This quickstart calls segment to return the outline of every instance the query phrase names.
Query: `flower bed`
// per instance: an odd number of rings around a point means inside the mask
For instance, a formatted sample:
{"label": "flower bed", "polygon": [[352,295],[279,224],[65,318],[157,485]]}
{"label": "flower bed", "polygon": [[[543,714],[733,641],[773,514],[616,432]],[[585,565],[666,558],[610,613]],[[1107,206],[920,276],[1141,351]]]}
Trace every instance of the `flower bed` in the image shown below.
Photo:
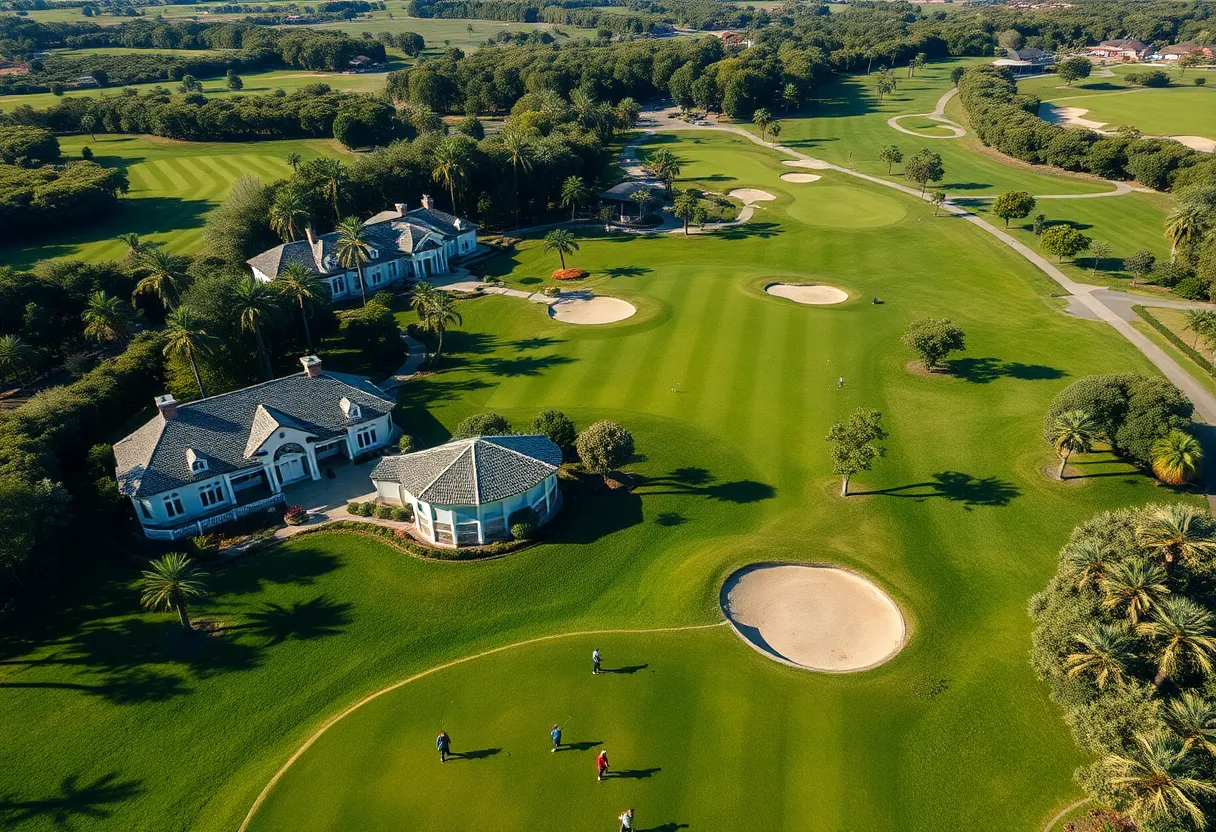
{"label": "flower bed", "polygon": [[309,516],[307,511],[303,506],[297,505],[292,505],[287,508],[283,516],[285,522],[289,525],[301,525],[307,522]]}
{"label": "flower bed", "polygon": [[573,268],[555,270],[552,274],[552,278],[556,280],[568,280],[581,279],[587,277],[589,273],[586,270]]}

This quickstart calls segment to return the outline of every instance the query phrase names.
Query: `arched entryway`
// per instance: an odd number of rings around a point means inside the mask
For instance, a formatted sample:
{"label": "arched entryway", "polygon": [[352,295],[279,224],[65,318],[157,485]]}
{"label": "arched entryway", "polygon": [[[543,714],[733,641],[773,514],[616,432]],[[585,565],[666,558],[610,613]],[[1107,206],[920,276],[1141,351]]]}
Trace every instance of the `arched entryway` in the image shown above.
{"label": "arched entryway", "polygon": [[303,479],[309,475],[305,449],[297,443],[289,442],[279,447],[274,454],[274,462],[278,479],[284,485]]}

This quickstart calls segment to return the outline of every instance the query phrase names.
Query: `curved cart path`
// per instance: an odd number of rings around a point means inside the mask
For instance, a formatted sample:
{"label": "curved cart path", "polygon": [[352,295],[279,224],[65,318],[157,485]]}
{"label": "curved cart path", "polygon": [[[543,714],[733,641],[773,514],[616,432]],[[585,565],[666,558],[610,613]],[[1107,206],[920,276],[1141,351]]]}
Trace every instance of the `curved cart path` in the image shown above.
{"label": "curved cart path", "polygon": [[[956,139],[965,137],[967,133],[966,129],[944,115],[944,110],[947,104],[958,92],[957,88],[953,88],[937,100],[934,112],[928,113],[895,115],[887,120],[888,126],[900,132],[925,139]],[[949,136],[941,136],[929,135],[906,128],[899,124],[899,119],[915,117],[927,118],[940,124],[954,133]]]}
{"label": "curved cart path", "polygon": [[[1093,293],[1098,287],[1076,282],[1045,258],[999,228],[990,224],[964,207],[947,200],[942,207],[946,212],[969,222],[1006,245],[1055,281],[1071,296],[1070,305],[1087,311],[1096,319],[1107,323],[1145,355],[1194,405],[1196,419],[1210,426],[1216,426],[1216,397],[1153,341],[1134,327]],[[667,119],[665,110],[657,119],[653,113],[644,113],[643,118],[651,117],[650,130],[719,130],[739,135],[759,145],[811,163],[816,168],[828,169],[896,190],[923,201],[928,201],[930,197],[914,188],[817,159],[795,149],[765,141],[743,128],[731,125],[692,125],[673,119]],[[1216,513],[1216,491],[1211,484],[1207,485],[1209,509]],[[1212,445],[1216,440],[1210,433],[1205,444]],[[1216,447],[1208,447],[1209,459],[1216,451]],[[1209,482],[1215,478],[1207,476]]]}

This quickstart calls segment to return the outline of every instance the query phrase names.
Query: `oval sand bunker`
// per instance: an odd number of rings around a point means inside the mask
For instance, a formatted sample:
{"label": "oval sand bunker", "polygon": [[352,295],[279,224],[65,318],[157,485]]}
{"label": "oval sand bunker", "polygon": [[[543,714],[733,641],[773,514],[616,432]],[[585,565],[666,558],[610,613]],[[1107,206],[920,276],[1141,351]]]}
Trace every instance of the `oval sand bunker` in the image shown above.
{"label": "oval sand bunker", "polygon": [[627,319],[636,313],[636,308],[627,302],[616,298],[596,296],[596,297],[578,297],[559,300],[549,306],[550,316],[559,321],[572,324],[588,325],[612,323]]}
{"label": "oval sand bunker", "polygon": [[904,645],[906,631],[903,617],[895,602],[872,582],[845,569],[795,564],[758,564],[741,569],[726,580],[720,595],[721,608],[737,633],[756,649],[771,658],[806,669],[831,672],[846,672],[870,669],[891,659]]}
{"label": "oval sand bunker", "polygon": [[769,294],[803,304],[814,305],[829,305],[843,302],[848,299],[848,294],[842,290],[827,285],[800,285],[780,283],[774,283],[765,287],[765,291]]}
{"label": "oval sand bunker", "polygon": [[780,176],[781,180],[794,183],[808,183],[816,181],[822,178],[821,175],[796,173],[787,173]]}

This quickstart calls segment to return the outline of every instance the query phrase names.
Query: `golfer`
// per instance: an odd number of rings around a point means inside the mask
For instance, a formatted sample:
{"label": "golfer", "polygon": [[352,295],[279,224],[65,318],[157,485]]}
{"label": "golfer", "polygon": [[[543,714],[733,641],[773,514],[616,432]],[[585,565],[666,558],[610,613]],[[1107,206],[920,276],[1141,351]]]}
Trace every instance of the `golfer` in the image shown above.
{"label": "golfer", "polygon": [[843,376],[841,376],[838,381],[838,389],[842,389],[844,385],[844,380]]}
{"label": "golfer", "polygon": [[593,664],[593,675],[598,674],[600,670],[601,658],[598,649],[594,649],[592,654]]}
{"label": "golfer", "polygon": [[609,767],[609,762],[607,757],[606,750],[602,750],[596,758],[597,778],[598,781],[602,781],[607,773]]}
{"label": "golfer", "polygon": [[555,724],[551,732],[551,735],[553,747],[550,751],[554,752],[558,751],[562,743],[562,730],[560,726]]}
{"label": "golfer", "polygon": [[436,740],[436,746],[439,752],[441,763],[445,762],[450,753],[450,748],[451,742],[450,737],[445,731],[441,731]]}
{"label": "golfer", "polygon": [[623,814],[619,816],[620,825],[621,832],[632,832],[633,826],[634,810],[631,808],[626,810]]}

